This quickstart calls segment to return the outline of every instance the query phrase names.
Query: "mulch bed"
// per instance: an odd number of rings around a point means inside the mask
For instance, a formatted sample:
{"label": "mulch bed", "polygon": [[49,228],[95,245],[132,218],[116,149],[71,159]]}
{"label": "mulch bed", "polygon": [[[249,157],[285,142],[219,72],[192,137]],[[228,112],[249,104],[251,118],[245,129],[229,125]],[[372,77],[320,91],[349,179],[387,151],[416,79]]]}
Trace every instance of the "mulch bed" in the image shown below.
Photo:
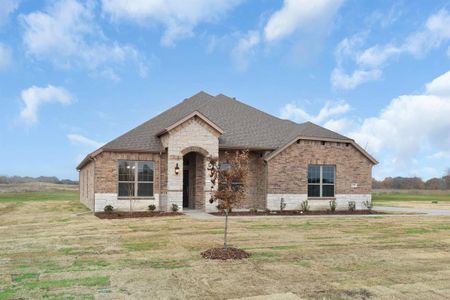
{"label": "mulch bed", "polygon": [[134,213],[126,212],[99,212],[95,213],[95,216],[101,219],[116,219],[133,218],[154,217],[160,217],[173,216],[184,215],[183,213],[179,212],[159,212],[142,211],[140,212],[132,212]]}
{"label": "mulch bed", "polygon": [[[269,212],[261,210],[261,211],[254,212],[246,211],[242,211],[230,212],[228,216],[265,216],[288,215],[295,215],[299,216],[304,215],[308,216],[309,215],[361,215],[382,214],[386,214],[385,212],[381,212],[372,210],[366,210],[344,211],[337,211],[333,212],[329,211],[311,211],[305,212],[298,210],[269,211]],[[213,212],[209,214],[219,216],[225,216],[225,212]]]}
{"label": "mulch bed", "polygon": [[205,251],[201,253],[201,256],[206,259],[212,259],[225,260],[232,259],[236,260],[243,259],[250,257],[250,254],[244,250],[232,247],[228,247],[226,251],[223,247],[220,248],[212,248]]}

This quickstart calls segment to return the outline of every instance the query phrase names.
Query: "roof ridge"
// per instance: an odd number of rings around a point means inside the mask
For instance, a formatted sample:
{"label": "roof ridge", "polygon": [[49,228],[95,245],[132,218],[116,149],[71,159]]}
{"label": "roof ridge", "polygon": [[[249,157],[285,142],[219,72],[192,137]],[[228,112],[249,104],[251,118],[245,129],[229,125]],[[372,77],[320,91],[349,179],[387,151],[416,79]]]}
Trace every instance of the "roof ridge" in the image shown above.
{"label": "roof ridge", "polygon": [[174,110],[180,106],[181,105],[186,104],[187,101],[195,99],[195,97],[202,96],[200,95],[211,97],[209,98],[213,98],[215,97],[203,91],[199,91],[199,92],[192,96],[188,98],[185,98],[183,101],[179,102],[173,106],[172,106],[153,117],[143,122],[119,136],[112,140],[104,144],[104,145],[97,149],[97,150],[105,148],[110,144],[116,140],[128,134],[129,133],[134,131],[150,122],[168,112]]}
{"label": "roof ridge", "polygon": [[[221,96],[228,99],[229,100],[237,102],[237,103],[245,106],[248,107],[248,108],[263,114],[273,119],[275,119],[280,121],[284,121],[287,119],[282,119],[276,116],[257,108],[247,104],[239,100],[238,100],[234,97],[230,97],[221,93],[214,97],[216,98],[220,96]],[[301,125],[298,123],[294,122],[290,120],[287,120],[297,125]]]}
{"label": "roof ridge", "polygon": [[316,124],[310,121],[307,121],[298,125],[304,125],[309,124],[321,129],[338,135],[342,138],[350,140],[354,140],[352,139],[347,137],[339,133],[322,126]]}

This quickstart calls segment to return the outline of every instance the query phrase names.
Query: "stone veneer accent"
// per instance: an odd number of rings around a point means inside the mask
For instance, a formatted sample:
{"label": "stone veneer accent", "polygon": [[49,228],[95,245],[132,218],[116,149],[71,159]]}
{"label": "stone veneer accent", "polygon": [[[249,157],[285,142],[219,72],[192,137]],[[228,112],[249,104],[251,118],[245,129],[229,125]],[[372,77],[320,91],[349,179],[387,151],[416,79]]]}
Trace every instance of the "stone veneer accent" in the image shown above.
{"label": "stone veneer accent", "polygon": [[[280,208],[281,199],[283,198],[286,205],[285,210],[298,210],[302,206],[300,206],[303,201],[308,200],[308,204],[311,210],[327,210],[330,208],[329,203],[330,199],[322,199],[318,200],[312,199],[308,199],[307,194],[267,194],[267,208],[271,210],[279,210]],[[371,202],[371,194],[335,194],[335,200],[337,205],[336,208],[338,210],[348,210],[348,201],[354,201],[356,205],[356,209],[366,209],[364,202],[367,201]]]}
{"label": "stone veneer accent", "polygon": [[130,200],[118,199],[117,193],[95,193],[95,212],[100,212],[104,211],[104,207],[107,205],[112,205],[115,210],[122,211],[130,211],[130,202],[131,200],[132,211],[144,211],[148,210],[148,205],[152,204],[156,206],[156,210],[160,210],[159,194],[155,194],[152,199],[136,199]]}
{"label": "stone veneer accent", "polygon": [[[182,201],[183,181],[183,156],[189,153],[185,151],[195,151],[203,153],[210,157],[218,157],[218,142],[219,132],[197,116],[192,117],[163,135],[161,138],[162,143],[167,149],[168,153],[167,168],[168,172],[167,189],[167,203],[166,207],[170,209],[173,204],[177,204],[181,211],[183,205]],[[206,179],[208,175],[207,166],[206,162],[198,165],[203,165],[199,173],[203,173]],[[215,204],[212,209],[208,201],[209,198],[204,197],[204,206],[206,210],[215,210]],[[203,182],[204,191],[209,191],[210,185],[205,179]],[[180,174],[176,175],[174,171],[177,163],[180,169]]]}

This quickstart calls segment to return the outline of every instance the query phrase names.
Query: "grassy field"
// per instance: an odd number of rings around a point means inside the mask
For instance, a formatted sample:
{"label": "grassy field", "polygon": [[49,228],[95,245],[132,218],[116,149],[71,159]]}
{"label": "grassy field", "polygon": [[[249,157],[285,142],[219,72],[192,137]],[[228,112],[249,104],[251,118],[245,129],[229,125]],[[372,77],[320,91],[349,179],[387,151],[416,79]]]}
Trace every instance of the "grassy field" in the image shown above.
{"label": "grassy field", "polygon": [[356,299],[379,298],[420,299],[446,299],[450,293],[450,218],[418,216],[388,217],[301,217],[297,218],[267,217],[249,219],[231,218],[230,241],[232,245],[244,248],[252,254],[249,260],[229,262],[203,260],[199,255],[201,251],[221,244],[223,220],[202,221],[183,216],[160,218],[110,220],[99,220],[76,201],[77,193],[67,194],[58,193],[46,201],[48,195],[0,195],[0,299],[36,298],[53,299],[121,299],[125,298],[178,299],[223,299],[291,292],[305,299]]}
{"label": "grassy field", "polygon": [[427,190],[373,190],[372,199],[374,204],[380,206],[414,207],[419,208],[429,208],[450,210],[450,190],[444,190],[431,191]]}

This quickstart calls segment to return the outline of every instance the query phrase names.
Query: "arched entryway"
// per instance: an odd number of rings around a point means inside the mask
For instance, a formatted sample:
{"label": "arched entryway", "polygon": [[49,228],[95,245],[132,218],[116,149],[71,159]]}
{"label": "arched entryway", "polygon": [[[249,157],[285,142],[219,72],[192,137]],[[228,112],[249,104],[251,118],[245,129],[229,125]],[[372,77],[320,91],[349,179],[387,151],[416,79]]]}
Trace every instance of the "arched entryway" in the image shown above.
{"label": "arched entryway", "polygon": [[183,178],[183,209],[204,209],[204,204],[205,172],[205,162],[206,156],[200,152],[195,151],[193,152],[184,152],[183,159],[183,170],[182,174]]}

